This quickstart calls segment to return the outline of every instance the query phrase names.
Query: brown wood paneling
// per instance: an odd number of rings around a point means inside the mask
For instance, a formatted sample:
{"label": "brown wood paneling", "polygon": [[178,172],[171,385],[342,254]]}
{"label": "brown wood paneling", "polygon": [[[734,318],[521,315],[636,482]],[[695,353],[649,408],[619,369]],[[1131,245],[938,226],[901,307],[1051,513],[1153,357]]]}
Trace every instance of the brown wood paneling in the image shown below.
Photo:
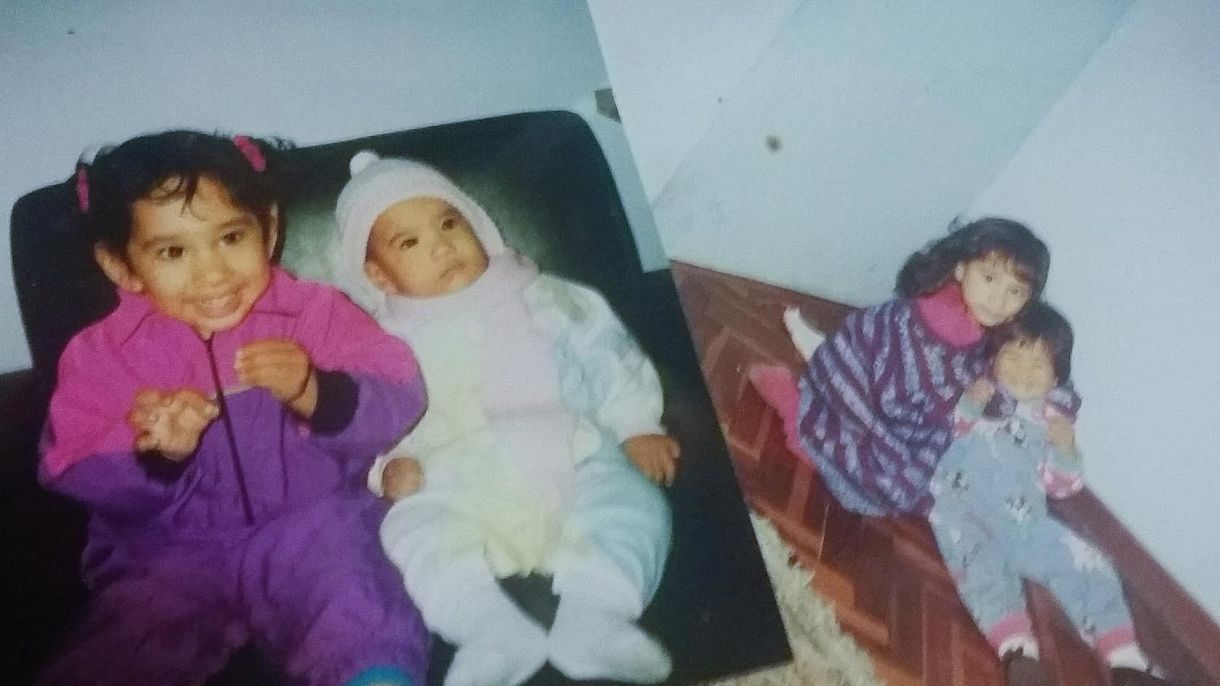
{"label": "brown wood paneling", "polygon": [[[745,371],[752,362],[781,363],[798,370],[801,362],[786,337],[780,316],[787,306],[799,306],[807,318],[832,331],[850,310],[846,306],[774,286],[676,262],[672,269],[709,387],[746,496],[753,506],[773,521],[800,559],[815,571],[812,589],[830,601],[842,626],[871,656],[880,679],[890,686],[1000,686],[1005,683],[1002,666],[960,602],[926,522],[917,518],[873,519],[847,512],[831,497],[809,463],[787,450],[778,418],[745,380]],[[1108,553],[1125,579],[1140,639],[1150,654],[1184,686],[1220,686],[1220,630],[1088,490],[1055,506],[1065,522]],[[1061,686],[1088,686],[1108,681],[1103,665],[1077,635],[1049,593],[1034,587],[1028,596],[1048,668]]]}

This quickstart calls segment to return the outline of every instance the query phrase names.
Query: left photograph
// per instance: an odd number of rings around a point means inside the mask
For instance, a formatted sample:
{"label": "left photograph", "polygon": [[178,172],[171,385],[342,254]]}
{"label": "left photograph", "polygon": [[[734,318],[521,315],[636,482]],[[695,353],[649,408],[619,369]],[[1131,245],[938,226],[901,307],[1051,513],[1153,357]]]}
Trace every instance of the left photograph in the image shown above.
{"label": "left photograph", "polygon": [[21,533],[5,537],[8,620],[21,624],[21,641],[10,660],[19,684],[428,684],[699,683],[785,663],[792,654],[669,271],[639,247],[645,226],[634,225],[604,149],[590,124],[617,126],[609,114],[550,109],[477,118],[309,146],[211,128],[161,128],[87,150],[64,179],[21,196],[13,206],[10,235],[16,296],[33,369],[5,377],[5,524],[23,521]]}

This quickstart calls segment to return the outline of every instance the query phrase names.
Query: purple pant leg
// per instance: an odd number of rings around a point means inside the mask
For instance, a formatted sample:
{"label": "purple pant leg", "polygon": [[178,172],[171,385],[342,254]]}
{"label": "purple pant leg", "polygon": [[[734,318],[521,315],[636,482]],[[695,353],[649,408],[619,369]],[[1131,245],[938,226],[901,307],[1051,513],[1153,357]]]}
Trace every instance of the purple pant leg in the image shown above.
{"label": "purple pant leg", "polygon": [[64,653],[51,663],[38,682],[43,685],[124,686],[139,684],[182,686],[200,684],[223,667],[231,653],[248,639],[245,624],[232,595],[233,581],[218,552],[196,550],[177,550],[115,575],[109,583],[95,591],[83,622],[75,630]]}
{"label": "purple pant leg", "polygon": [[383,554],[376,533],[385,506],[369,496],[329,496],[313,504],[292,511],[261,528],[250,541],[240,570],[242,589],[255,641],[289,676],[306,684],[336,686],[373,667],[395,667],[418,684],[424,684],[430,639],[418,611],[407,597],[401,577]]}

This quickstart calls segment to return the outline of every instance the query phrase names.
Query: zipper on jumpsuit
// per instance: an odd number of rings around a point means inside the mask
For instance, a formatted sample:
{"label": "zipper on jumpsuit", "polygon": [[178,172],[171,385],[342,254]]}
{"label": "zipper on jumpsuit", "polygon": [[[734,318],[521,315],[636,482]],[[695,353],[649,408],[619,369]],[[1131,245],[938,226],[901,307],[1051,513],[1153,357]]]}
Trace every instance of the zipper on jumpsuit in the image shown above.
{"label": "zipper on jumpsuit", "polygon": [[253,526],[254,518],[243,469],[234,432],[213,350],[213,335],[204,340],[209,365],[215,389],[220,416],[229,444],[243,509],[243,513],[248,526]]}

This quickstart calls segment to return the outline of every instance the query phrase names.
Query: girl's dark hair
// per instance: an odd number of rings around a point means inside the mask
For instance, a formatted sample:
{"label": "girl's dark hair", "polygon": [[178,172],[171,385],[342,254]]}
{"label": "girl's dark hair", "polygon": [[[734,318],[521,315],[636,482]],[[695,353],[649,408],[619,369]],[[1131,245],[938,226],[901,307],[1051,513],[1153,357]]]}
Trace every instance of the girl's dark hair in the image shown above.
{"label": "girl's dark hair", "polygon": [[270,224],[272,210],[279,204],[280,190],[278,182],[281,152],[292,146],[284,141],[225,136],[195,131],[173,130],[133,138],[116,147],[102,150],[91,163],[79,162],[75,179],[79,213],[93,243],[99,243],[118,255],[124,255],[132,230],[132,209],[135,202],[142,198],[183,196],[188,203],[194,198],[201,177],[208,177],[223,185],[235,205],[255,215],[265,230]]}
{"label": "girl's dark hair", "polygon": [[995,329],[989,338],[990,357],[994,357],[1003,345],[1015,341],[1029,341],[1040,340],[1045,344],[1051,357],[1058,385],[1063,385],[1070,379],[1071,369],[1071,357],[1074,339],[1072,328],[1066,318],[1052,306],[1043,301],[1037,301],[1030,304],[1012,320]]}
{"label": "girl's dark hair", "polygon": [[1031,287],[1030,301],[1038,300],[1045,285],[1049,269],[1050,255],[1046,245],[1024,224],[1010,219],[985,216],[962,226],[956,221],[951,225],[949,234],[928,244],[909,258],[900,270],[896,282],[896,290],[899,295],[913,297],[934,292],[944,284],[959,263],[982,258],[994,252],[1011,260],[1016,275]]}

